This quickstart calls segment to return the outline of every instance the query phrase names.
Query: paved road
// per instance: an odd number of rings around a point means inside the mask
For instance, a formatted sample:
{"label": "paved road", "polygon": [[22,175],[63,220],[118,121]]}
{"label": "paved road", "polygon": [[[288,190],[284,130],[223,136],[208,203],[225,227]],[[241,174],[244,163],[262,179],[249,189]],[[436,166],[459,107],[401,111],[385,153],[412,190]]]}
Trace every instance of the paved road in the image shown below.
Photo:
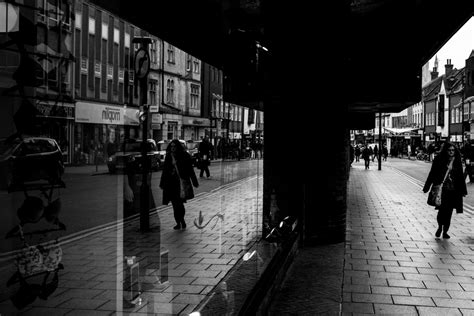
{"label": "paved road", "polygon": [[[66,231],[57,232],[55,236],[62,237],[101,225],[111,223],[123,218],[123,174],[107,174],[105,166],[100,166],[97,173],[94,165],[84,167],[68,167],[63,178],[67,188],[55,190],[53,199],[60,196],[61,204],[61,212],[59,218],[67,227]],[[211,179],[200,179],[200,187],[195,190],[196,195],[208,193],[222,186],[250,176],[263,173],[263,160],[242,160],[226,162],[215,161],[210,165]],[[5,191],[0,191],[0,203],[3,207],[0,216],[0,231],[7,232],[17,225],[19,221],[16,215],[17,210],[25,200],[24,192],[9,193]],[[151,207],[157,207],[162,205],[162,192],[159,186],[161,171],[152,173],[151,186],[153,201]],[[17,237],[0,242],[0,254],[16,249],[21,246]],[[48,228],[52,225],[41,219],[39,223],[24,228],[26,232],[30,228],[35,230]],[[139,190],[141,183],[141,176],[135,192],[135,197],[139,198]],[[139,201],[138,199],[134,209],[139,210]],[[39,192],[34,192],[30,195],[37,196]],[[199,170],[195,169],[198,177],[199,177]],[[30,240],[35,243],[41,240]]]}

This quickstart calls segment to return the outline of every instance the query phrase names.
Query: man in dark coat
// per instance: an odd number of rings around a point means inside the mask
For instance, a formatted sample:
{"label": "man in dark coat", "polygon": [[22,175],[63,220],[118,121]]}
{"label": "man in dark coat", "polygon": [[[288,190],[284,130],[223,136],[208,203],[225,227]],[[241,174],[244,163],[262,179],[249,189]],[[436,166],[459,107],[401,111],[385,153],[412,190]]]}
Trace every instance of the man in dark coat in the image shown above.
{"label": "man in dark coat", "polygon": [[210,158],[211,144],[208,139],[209,138],[205,137],[200,144],[198,150],[200,162],[200,178],[202,178],[204,174],[204,172],[206,173],[206,177],[209,178],[210,176],[209,166],[210,164]]}

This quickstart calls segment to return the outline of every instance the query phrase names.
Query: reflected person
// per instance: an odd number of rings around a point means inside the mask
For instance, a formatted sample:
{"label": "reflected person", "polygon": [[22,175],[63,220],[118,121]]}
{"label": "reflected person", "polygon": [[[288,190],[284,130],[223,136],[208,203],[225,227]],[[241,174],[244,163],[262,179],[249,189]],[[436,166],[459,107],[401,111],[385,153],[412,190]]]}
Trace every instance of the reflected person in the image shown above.
{"label": "reflected person", "polygon": [[174,217],[176,222],[176,226],[172,227],[176,230],[186,228],[186,223],[184,219],[185,213],[185,208],[184,203],[188,200],[194,197],[193,185],[196,189],[199,185],[192,163],[192,159],[189,153],[185,151],[178,139],[173,139],[169,144],[166,150],[166,154],[160,183],[160,187],[163,191],[163,204],[168,205],[170,201],[173,207]]}

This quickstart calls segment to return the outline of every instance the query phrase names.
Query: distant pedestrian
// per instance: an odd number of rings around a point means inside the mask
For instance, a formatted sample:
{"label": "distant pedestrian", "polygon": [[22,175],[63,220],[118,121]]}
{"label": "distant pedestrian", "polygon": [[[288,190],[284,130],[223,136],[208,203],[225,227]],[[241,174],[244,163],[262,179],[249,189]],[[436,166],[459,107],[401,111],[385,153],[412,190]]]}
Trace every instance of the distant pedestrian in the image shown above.
{"label": "distant pedestrian", "polygon": [[350,147],[350,152],[349,156],[350,162],[350,164],[351,166],[354,160],[355,153],[354,148],[351,144],[349,147]]}
{"label": "distant pedestrian", "polygon": [[440,237],[443,232],[443,238],[450,238],[447,232],[450,226],[453,209],[458,213],[463,213],[463,199],[467,194],[467,189],[463,174],[461,156],[459,151],[454,144],[447,142],[443,145],[438,155],[434,158],[431,169],[424,186],[423,192],[428,193],[432,185],[439,185],[443,182],[442,191],[441,206],[437,207],[438,211],[437,218],[438,228],[434,236]]}
{"label": "distant pedestrian", "polygon": [[378,161],[378,147],[379,146],[375,145],[373,151],[373,155],[372,159],[373,163],[376,157]]}
{"label": "distant pedestrian", "polygon": [[199,146],[198,150],[199,156],[200,178],[203,178],[204,172],[206,173],[206,177],[209,178],[210,176],[209,166],[210,164],[210,158],[211,144],[208,139],[207,137],[204,137]]}
{"label": "distant pedestrian", "polygon": [[365,169],[368,170],[370,166],[370,159],[371,159],[369,147],[370,149],[370,147],[366,145],[362,150],[362,158],[364,159],[365,165]]}
{"label": "distant pedestrian", "polygon": [[356,145],[355,148],[355,161],[358,162],[360,161],[360,157],[361,151],[359,145]]}
{"label": "distant pedestrian", "polygon": [[185,213],[184,203],[188,200],[194,197],[194,192],[192,186],[197,188],[199,184],[193,168],[191,155],[186,152],[184,148],[178,140],[174,138],[169,144],[166,150],[166,154],[160,183],[160,187],[163,191],[163,204],[168,205],[170,201],[173,207],[174,215],[177,225],[173,227],[176,230],[186,228],[186,224],[184,219]]}
{"label": "distant pedestrian", "polygon": [[384,145],[382,150],[383,158],[384,161],[387,161],[388,153],[388,149],[386,145]]}

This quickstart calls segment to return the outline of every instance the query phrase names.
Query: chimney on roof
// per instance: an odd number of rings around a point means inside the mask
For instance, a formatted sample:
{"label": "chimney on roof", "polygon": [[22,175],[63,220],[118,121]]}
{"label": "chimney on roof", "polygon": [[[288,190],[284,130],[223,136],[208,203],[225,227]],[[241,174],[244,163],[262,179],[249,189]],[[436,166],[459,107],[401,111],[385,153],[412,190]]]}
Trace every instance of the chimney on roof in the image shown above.
{"label": "chimney on roof", "polygon": [[445,66],[445,73],[446,77],[448,77],[452,71],[453,70],[453,66],[451,62],[451,59],[447,59],[447,62]]}

